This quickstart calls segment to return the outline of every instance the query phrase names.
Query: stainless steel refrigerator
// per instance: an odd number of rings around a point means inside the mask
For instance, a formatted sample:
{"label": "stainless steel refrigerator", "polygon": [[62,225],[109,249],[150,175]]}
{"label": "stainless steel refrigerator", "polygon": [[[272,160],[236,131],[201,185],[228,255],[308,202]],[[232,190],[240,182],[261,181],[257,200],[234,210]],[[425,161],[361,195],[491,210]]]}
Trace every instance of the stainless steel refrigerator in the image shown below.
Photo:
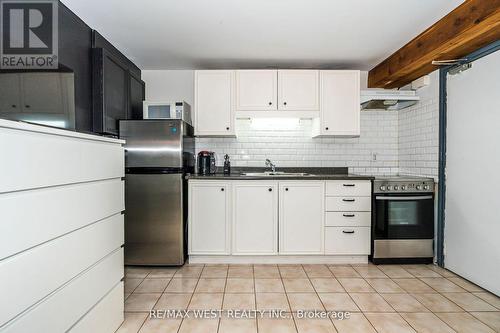
{"label": "stainless steel refrigerator", "polygon": [[173,119],[163,120],[124,120],[119,122],[119,128],[120,138],[126,140],[125,149],[125,244],[124,248],[126,265],[183,265],[186,256],[187,242],[187,182],[184,177],[186,173],[194,171],[194,148],[193,127],[181,120]]}

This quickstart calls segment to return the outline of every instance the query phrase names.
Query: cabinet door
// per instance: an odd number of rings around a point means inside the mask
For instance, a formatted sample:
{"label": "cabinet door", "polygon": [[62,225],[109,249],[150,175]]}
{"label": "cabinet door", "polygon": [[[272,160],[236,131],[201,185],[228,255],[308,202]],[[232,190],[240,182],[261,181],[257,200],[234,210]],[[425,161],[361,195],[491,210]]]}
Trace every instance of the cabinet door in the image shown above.
{"label": "cabinet door", "polygon": [[230,254],[229,239],[229,194],[230,186],[226,183],[190,183],[189,190],[189,228],[188,232],[189,254]]}
{"label": "cabinet door", "polygon": [[277,70],[236,70],[236,109],[242,111],[256,111],[277,110]]}
{"label": "cabinet door", "polygon": [[288,111],[315,111],[319,110],[319,71],[315,70],[278,70],[278,109]]}
{"label": "cabinet door", "polygon": [[8,118],[10,114],[14,113],[18,113],[22,111],[22,107],[20,79],[21,75],[20,74],[0,73],[0,112],[2,116]]}
{"label": "cabinet door", "polygon": [[360,136],[360,98],[359,71],[332,70],[330,71],[320,71],[320,129],[319,134],[324,135],[349,136]]}
{"label": "cabinet door", "polygon": [[129,77],[130,81],[130,94],[129,92],[130,97],[129,106],[128,119],[132,119],[137,120],[143,119],[143,103],[145,96],[145,83],[140,79],[131,74]]}
{"label": "cabinet door", "polygon": [[233,187],[233,241],[233,254],[277,254],[278,232],[278,187],[276,182],[266,183],[258,183],[245,181],[245,183],[235,184]]}
{"label": "cabinet door", "polygon": [[280,212],[279,233],[280,239],[279,252],[282,254],[323,254],[324,220],[324,182],[307,182],[303,181],[293,183],[280,183]]}
{"label": "cabinet door", "polygon": [[93,49],[93,106],[94,132],[118,135],[118,120],[127,118],[129,88],[129,74],[128,70],[117,58],[107,51],[103,49]]}
{"label": "cabinet door", "polygon": [[22,81],[23,105],[23,112],[32,113],[59,113],[64,110],[64,98],[61,87],[61,76],[57,73],[35,73],[31,74],[22,74]]}
{"label": "cabinet door", "polygon": [[195,71],[195,135],[215,135],[219,136],[230,135],[235,135],[234,131],[233,92],[234,71],[226,70],[208,70],[204,71]]}

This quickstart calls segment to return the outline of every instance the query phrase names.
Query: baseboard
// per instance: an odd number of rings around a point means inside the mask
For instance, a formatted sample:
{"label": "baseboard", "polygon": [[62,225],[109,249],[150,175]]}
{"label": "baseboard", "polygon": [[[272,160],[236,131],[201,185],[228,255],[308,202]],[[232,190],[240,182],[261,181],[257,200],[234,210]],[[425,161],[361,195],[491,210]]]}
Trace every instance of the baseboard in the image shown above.
{"label": "baseboard", "polygon": [[190,255],[188,261],[190,264],[361,264],[368,263],[368,256],[366,255],[349,256],[333,255],[297,255],[261,256],[251,255],[247,256],[241,255]]}

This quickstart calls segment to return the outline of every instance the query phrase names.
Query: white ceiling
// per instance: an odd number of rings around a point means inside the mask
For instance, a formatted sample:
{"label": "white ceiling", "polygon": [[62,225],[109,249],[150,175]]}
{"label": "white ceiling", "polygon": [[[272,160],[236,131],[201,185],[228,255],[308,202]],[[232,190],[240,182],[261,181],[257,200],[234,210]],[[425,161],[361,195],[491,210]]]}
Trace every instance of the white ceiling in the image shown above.
{"label": "white ceiling", "polygon": [[463,0],[63,0],[63,2],[90,26],[98,31],[143,69],[239,68],[264,67],[305,67],[370,69],[460,4]]}

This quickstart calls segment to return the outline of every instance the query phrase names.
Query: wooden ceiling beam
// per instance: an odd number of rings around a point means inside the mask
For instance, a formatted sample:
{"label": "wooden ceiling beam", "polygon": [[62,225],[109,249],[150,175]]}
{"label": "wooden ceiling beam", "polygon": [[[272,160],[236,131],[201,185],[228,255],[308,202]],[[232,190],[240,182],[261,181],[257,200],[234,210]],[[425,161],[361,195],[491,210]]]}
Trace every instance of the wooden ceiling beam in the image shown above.
{"label": "wooden ceiling beam", "polygon": [[422,76],[433,71],[439,67],[431,64],[432,60],[444,60],[461,58],[478,49],[500,39],[500,0],[467,0],[459,6],[368,72],[368,88],[399,88]]}

